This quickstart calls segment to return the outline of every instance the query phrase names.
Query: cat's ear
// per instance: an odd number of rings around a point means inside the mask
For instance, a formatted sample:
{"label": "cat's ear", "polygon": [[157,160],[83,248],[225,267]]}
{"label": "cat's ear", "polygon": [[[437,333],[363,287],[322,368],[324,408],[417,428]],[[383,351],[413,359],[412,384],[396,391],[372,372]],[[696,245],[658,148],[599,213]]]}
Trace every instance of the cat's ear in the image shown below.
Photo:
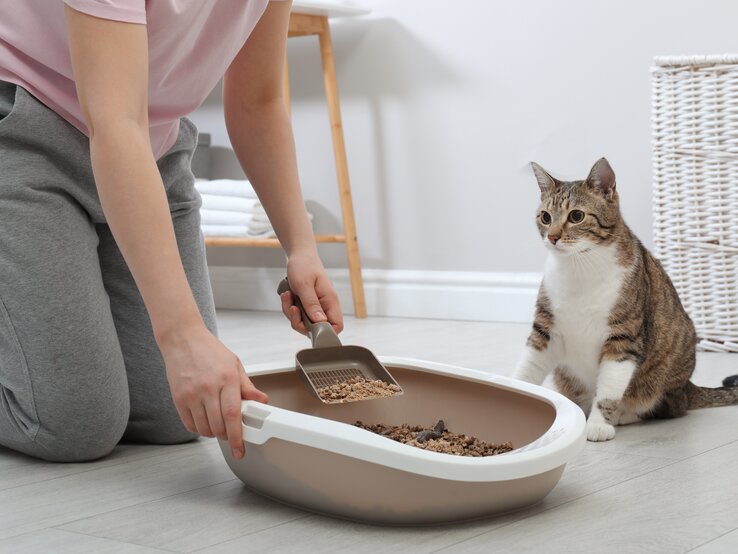
{"label": "cat's ear", "polygon": [[560,183],[554,178],[539,165],[534,162],[529,162],[537,180],[541,193],[545,194],[551,191]]}
{"label": "cat's ear", "polygon": [[616,188],[615,174],[608,161],[603,157],[596,162],[592,168],[586,180],[587,185],[590,189],[599,193],[606,198],[610,200],[613,196]]}

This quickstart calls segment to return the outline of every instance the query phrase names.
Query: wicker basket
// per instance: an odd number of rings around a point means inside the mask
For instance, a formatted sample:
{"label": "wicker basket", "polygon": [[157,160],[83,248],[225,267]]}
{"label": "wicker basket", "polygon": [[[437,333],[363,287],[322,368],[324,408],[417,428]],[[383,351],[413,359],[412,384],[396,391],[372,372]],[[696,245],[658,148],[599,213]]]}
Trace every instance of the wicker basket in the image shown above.
{"label": "wicker basket", "polygon": [[738,352],[738,55],[693,57],[657,57],[652,72],[653,97],[654,213],[655,255],[661,259],[697,329],[702,350]]}

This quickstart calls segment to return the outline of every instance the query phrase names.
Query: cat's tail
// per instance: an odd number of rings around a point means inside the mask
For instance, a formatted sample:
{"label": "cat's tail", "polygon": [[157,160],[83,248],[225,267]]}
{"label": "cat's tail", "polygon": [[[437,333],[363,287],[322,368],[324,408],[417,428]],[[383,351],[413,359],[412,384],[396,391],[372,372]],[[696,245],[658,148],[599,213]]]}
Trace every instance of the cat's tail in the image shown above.
{"label": "cat's tail", "polygon": [[738,404],[738,386],[726,386],[715,388],[701,387],[688,382],[686,388],[689,410],[704,408],[725,406]]}

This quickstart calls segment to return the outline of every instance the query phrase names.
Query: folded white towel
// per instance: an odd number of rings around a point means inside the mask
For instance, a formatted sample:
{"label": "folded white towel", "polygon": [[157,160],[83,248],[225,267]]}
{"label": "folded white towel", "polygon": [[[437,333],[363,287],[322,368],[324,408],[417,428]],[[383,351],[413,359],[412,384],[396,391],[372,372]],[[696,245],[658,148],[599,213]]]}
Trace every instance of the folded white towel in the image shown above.
{"label": "folded white towel", "polygon": [[200,209],[201,225],[235,225],[248,226],[253,218],[253,214],[235,211],[215,210]]}
{"label": "folded white towel", "polygon": [[248,236],[248,226],[244,225],[202,225],[202,231],[205,236],[245,237]]}
{"label": "folded white towel", "polygon": [[248,225],[249,233],[252,234],[261,234],[271,232],[273,232],[273,228],[271,224],[267,221],[268,222],[259,222],[252,219]]}
{"label": "folded white towel", "polygon": [[219,179],[215,180],[199,180],[195,182],[196,189],[202,194],[206,194],[222,196],[234,196],[244,198],[256,198],[256,193],[248,180]]}
{"label": "folded white towel", "polygon": [[262,233],[252,233],[248,226],[240,225],[202,225],[202,231],[205,236],[230,237],[266,238],[272,238],[277,236],[272,229]]}
{"label": "folded white towel", "polygon": [[254,213],[259,207],[259,211],[263,212],[263,209],[256,198],[248,198],[232,196],[223,196],[208,194],[201,194],[202,201],[202,205],[201,209],[208,210],[216,210],[235,211],[247,213]]}
{"label": "folded white towel", "polygon": [[252,238],[276,238],[276,233],[273,228],[270,227],[269,229],[259,232],[255,231],[249,227],[248,232],[248,236]]}
{"label": "folded white towel", "polygon": [[[268,230],[272,230],[272,225],[266,213],[263,209],[259,210],[261,206],[259,205],[256,207],[249,224],[250,233],[260,233]],[[307,215],[310,222],[313,222],[313,215],[308,212]]]}
{"label": "folded white towel", "polygon": [[[267,238],[276,237],[276,234],[261,203],[254,199],[251,204],[249,199],[222,196],[213,201],[214,196],[202,194],[203,205],[200,211],[202,228],[205,236],[236,236],[258,238]],[[244,208],[251,206],[251,211],[237,210],[236,205]],[[309,221],[313,220],[312,214],[308,213]]]}

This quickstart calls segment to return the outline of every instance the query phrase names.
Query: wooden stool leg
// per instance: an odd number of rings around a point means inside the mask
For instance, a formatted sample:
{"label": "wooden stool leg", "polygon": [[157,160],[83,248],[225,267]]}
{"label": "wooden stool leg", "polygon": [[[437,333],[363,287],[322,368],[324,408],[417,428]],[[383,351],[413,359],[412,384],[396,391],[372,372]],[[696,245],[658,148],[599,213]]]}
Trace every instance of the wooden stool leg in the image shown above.
{"label": "wooden stool leg", "polygon": [[349,271],[353,296],[355,316],[361,318],[366,317],[366,309],[357,235],[356,230],[347,162],[342,125],[336,77],[331,36],[327,17],[322,17],[323,23],[323,28],[319,34],[319,40],[322,60],[324,84],[329,115],[339,191]]}

